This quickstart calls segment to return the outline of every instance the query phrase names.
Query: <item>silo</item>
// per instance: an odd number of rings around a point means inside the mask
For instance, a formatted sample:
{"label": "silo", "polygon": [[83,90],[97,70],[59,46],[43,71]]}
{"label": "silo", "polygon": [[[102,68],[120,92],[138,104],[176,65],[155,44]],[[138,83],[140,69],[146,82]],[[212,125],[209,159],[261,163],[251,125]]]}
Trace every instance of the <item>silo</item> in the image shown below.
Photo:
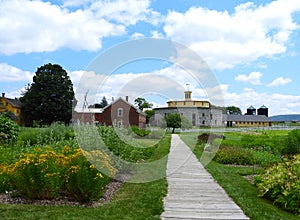
{"label": "silo", "polygon": [[262,105],[257,111],[258,115],[264,115],[268,117],[268,108],[264,105]]}
{"label": "silo", "polygon": [[247,108],[247,112],[246,115],[256,115],[256,110],[253,106],[249,106],[251,107]]}

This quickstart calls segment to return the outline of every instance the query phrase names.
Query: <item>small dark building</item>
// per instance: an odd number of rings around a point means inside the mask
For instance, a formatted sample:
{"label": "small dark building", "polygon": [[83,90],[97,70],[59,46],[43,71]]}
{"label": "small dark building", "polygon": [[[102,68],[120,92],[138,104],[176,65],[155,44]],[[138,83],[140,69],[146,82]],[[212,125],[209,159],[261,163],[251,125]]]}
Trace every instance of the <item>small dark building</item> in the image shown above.
{"label": "small dark building", "polygon": [[247,108],[247,112],[246,115],[256,115],[256,110],[253,106],[249,106],[251,107]]}
{"label": "small dark building", "polygon": [[262,105],[257,111],[258,115],[264,115],[268,117],[268,108],[264,105]]}

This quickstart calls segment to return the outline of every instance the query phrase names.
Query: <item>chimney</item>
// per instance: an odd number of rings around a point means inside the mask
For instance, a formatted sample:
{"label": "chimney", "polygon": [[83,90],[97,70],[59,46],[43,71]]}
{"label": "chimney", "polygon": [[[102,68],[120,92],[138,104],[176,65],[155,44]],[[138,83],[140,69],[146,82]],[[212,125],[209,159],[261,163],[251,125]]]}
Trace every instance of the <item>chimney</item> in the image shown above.
{"label": "chimney", "polygon": [[5,96],[5,93],[2,93],[2,98],[6,97]]}
{"label": "chimney", "polygon": [[125,97],[127,102],[129,101],[129,97],[127,96]]}

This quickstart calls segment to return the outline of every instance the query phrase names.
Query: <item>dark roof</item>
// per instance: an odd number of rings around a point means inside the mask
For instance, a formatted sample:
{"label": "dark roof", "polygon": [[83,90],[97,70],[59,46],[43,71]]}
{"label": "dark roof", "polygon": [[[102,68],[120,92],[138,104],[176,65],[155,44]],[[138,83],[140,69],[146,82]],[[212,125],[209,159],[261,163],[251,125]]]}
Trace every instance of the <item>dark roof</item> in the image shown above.
{"label": "dark roof", "polygon": [[8,102],[14,107],[19,108],[21,108],[25,105],[19,100],[13,99],[4,97],[4,99]]}
{"label": "dark roof", "polygon": [[252,105],[248,108],[246,109],[252,110],[256,110]]}
{"label": "dark roof", "polygon": [[225,115],[224,118],[224,120],[228,121],[243,122],[269,122],[271,121],[267,116],[263,115]]}
{"label": "dark roof", "polygon": [[263,105],[258,109],[269,109],[264,105]]}

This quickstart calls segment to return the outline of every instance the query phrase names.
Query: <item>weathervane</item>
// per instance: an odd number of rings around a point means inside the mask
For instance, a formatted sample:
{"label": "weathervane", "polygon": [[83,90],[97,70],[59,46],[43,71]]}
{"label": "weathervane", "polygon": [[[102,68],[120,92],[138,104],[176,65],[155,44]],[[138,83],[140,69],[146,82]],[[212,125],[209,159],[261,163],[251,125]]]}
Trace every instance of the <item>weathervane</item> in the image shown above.
{"label": "weathervane", "polygon": [[189,85],[191,84],[186,84],[187,90],[188,92],[189,90]]}

